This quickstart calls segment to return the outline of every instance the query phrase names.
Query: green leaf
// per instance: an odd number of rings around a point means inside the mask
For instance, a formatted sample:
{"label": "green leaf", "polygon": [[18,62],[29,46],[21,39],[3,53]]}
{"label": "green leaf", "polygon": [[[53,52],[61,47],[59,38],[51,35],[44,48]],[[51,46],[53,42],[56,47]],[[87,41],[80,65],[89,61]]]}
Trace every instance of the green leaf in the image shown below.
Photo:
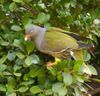
{"label": "green leaf", "polygon": [[6,91],[6,89],[5,85],[0,84],[0,91],[6,92],[4,91]]}
{"label": "green leaf", "polygon": [[40,61],[38,56],[36,55],[31,55],[29,56],[25,59],[25,61],[26,65],[30,66],[32,64],[38,64],[39,62]]}
{"label": "green leaf", "polygon": [[90,70],[92,75],[97,75],[97,70],[95,69],[96,68],[91,65],[88,65],[89,70]]}
{"label": "green leaf", "polygon": [[15,7],[17,7],[15,2],[12,2],[9,7],[10,10],[13,11],[17,8]]}
{"label": "green leaf", "polygon": [[29,79],[29,74],[25,74],[23,78],[23,80],[28,81]]}
{"label": "green leaf", "polygon": [[6,16],[5,12],[1,11],[0,12],[0,22],[3,18],[4,20],[4,16],[5,18]]}
{"label": "green leaf", "polygon": [[93,75],[92,74],[88,66],[89,65],[84,64],[82,65],[81,66],[79,70],[80,73],[85,73],[89,75]]}
{"label": "green leaf", "polygon": [[33,51],[35,47],[33,42],[31,41],[27,41],[26,45],[26,49],[29,55],[32,51]]}
{"label": "green leaf", "polygon": [[12,61],[13,60],[15,59],[16,55],[16,53],[14,52],[10,52],[12,53],[8,52],[7,56],[8,60]]}
{"label": "green leaf", "polygon": [[51,74],[55,76],[57,73],[56,69],[53,67],[49,67],[47,68],[51,73]]}
{"label": "green leaf", "polygon": [[8,82],[6,86],[8,92],[13,92],[14,91],[15,83],[15,79],[13,77],[9,77],[8,80]]}
{"label": "green leaf", "polygon": [[88,5],[88,4],[90,0],[83,0],[83,3],[87,5]]}
{"label": "green leaf", "polygon": [[12,0],[17,3],[22,3],[24,1],[22,0]]}
{"label": "green leaf", "polygon": [[30,2],[33,0],[24,0],[29,3]]}
{"label": "green leaf", "polygon": [[74,88],[75,94],[75,96],[81,96],[80,90],[78,88]]}
{"label": "green leaf", "polygon": [[41,87],[36,86],[32,86],[30,89],[30,92],[34,94],[36,94],[41,92],[43,91],[39,88]]}
{"label": "green leaf", "polygon": [[41,72],[40,75],[38,72],[38,81],[40,85],[41,85],[45,84],[46,80],[46,78],[44,77],[46,77],[45,73]]}
{"label": "green leaf", "polygon": [[50,19],[50,15],[48,14],[43,13],[39,13],[36,20],[35,21],[36,23],[43,24],[45,23]]}
{"label": "green leaf", "polygon": [[4,54],[0,60],[0,64],[2,64],[6,61],[7,57],[6,54],[5,56]]}
{"label": "green leaf", "polygon": [[63,79],[62,73],[60,71],[57,75],[57,79],[60,81],[64,80]]}
{"label": "green leaf", "polygon": [[59,91],[64,85],[63,83],[58,82],[54,84],[53,83],[52,90],[53,92],[58,93]]}
{"label": "green leaf", "polygon": [[62,73],[64,83],[68,86],[72,84],[73,79],[71,74],[67,73],[62,72],[64,73]]}
{"label": "green leaf", "polygon": [[27,13],[23,15],[25,16],[22,17],[22,22],[25,27],[29,22],[30,24],[30,20],[31,21],[29,17],[30,17],[30,14]]}
{"label": "green leaf", "polygon": [[0,45],[4,46],[8,46],[9,44],[9,42],[5,41],[0,41]]}
{"label": "green leaf", "polygon": [[73,69],[75,72],[79,72],[79,70],[81,66],[83,63],[83,61],[79,60],[77,62],[76,60],[73,68]]}
{"label": "green leaf", "polygon": [[13,43],[13,45],[17,47],[22,51],[24,52],[24,50],[25,52],[24,47],[21,41],[17,39],[15,39]]}
{"label": "green leaf", "polygon": [[53,84],[52,89],[52,90],[54,93],[58,93],[59,95],[60,96],[65,96],[67,93],[67,89],[64,85],[63,83],[58,83],[60,82]]}
{"label": "green leaf", "polygon": [[7,65],[1,64],[0,67],[0,73],[4,71],[6,68],[7,70]]}
{"label": "green leaf", "polygon": [[44,96],[46,95],[41,93],[36,96]]}
{"label": "green leaf", "polygon": [[25,87],[19,87],[21,88],[17,89],[17,91],[23,93],[27,91],[29,89],[28,86],[23,86]]}
{"label": "green leaf", "polygon": [[3,75],[7,76],[11,76],[13,74],[7,71],[5,71],[4,70]]}
{"label": "green leaf", "polygon": [[34,80],[30,80],[30,81],[23,82],[23,81],[19,84],[22,86],[28,86],[32,84],[34,84],[35,81]]}
{"label": "green leaf", "polygon": [[73,22],[73,18],[72,15],[68,15],[66,18],[66,22],[69,24],[71,24]]}
{"label": "green leaf", "polygon": [[14,72],[15,72],[21,69],[22,67],[23,66],[14,65]]}
{"label": "green leaf", "polygon": [[86,51],[84,53],[84,59],[85,61],[89,61],[91,59],[91,55]]}
{"label": "green leaf", "polygon": [[26,57],[25,56],[23,53],[19,52],[16,53],[16,54],[18,58],[22,59]]}
{"label": "green leaf", "polygon": [[16,39],[15,39],[13,43],[14,46],[19,47],[21,46],[21,44],[20,40]]}
{"label": "green leaf", "polygon": [[47,89],[49,90],[45,90],[45,95],[50,96],[51,96],[53,92],[52,91],[51,89]]}
{"label": "green leaf", "polygon": [[6,96],[17,96],[17,94],[13,92],[8,92],[7,91]]}
{"label": "green leaf", "polygon": [[40,69],[36,68],[31,68],[29,73],[30,77],[34,78],[35,77],[38,75],[38,70]]}
{"label": "green leaf", "polygon": [[66,96],[67,92],[67,88],[65,86],[61,88],[59,92],[58,91],[59,96]]}
{"label": "green leaf", "polygon": [[81,86],[79,87],[81,92],[87,93],[87,90],[85,86]]}
{"label": "green leaf", "polygon": [[13,25],[12,27],[11,25],[11,30],[16,31],[21,31],[23,29],[21,27],[17,25]]}
{"label": "green leaf", "polygon": [[15,76],[20,77],[22,74],[23,73],[14,73]]}
{"label": "green leaf", "polygon": [[78,76],[76,77],[77,81],[78,81],[82,83],[84,83],[84,79],[81,77]]}

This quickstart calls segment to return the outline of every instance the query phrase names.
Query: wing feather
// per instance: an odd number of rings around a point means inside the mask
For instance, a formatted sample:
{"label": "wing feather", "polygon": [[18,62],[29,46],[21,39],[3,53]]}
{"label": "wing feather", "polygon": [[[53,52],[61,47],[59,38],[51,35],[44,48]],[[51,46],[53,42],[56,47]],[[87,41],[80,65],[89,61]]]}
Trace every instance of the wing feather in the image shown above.
{"label": "wing feather", "polygon": [[44,46],[45,50],[47,50],[57,52],[61,51],[68,48],[69,49],[77,49],[78,48],[78,44],[76,40],[77,39],[75,39],[72,37],[68,35],[58,31],[59,30],[54,30],[52,31],[47,31],[45,35],[45,42]]}

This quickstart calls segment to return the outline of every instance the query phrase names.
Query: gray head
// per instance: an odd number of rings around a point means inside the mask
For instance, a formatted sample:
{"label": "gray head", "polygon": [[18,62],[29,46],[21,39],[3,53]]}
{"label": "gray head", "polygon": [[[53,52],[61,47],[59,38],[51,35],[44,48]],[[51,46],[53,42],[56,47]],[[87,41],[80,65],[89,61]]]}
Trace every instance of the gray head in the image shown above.
{"label": "gray head", "polygon": [[33,38],[35,38],[39,35],[42,28],[42,27],[37,26],[32,24],[30,24],[26,26],[25,29],[25,40],[29,40]]}

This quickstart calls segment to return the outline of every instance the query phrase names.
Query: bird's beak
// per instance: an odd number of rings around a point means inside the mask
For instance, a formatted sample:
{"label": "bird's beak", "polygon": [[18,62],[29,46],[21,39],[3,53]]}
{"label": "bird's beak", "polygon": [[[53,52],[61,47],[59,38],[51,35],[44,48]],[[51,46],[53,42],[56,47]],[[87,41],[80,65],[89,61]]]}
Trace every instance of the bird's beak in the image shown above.
{"label": "bird's beak", "polygon": [[25,35],[24,40],[26,41],[31,40],[31,36],[29,35]]}

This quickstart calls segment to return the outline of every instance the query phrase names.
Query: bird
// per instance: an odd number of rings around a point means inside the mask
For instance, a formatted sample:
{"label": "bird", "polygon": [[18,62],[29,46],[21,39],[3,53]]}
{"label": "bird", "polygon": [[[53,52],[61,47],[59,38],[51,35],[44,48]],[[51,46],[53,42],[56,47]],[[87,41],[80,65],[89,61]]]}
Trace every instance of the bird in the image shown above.
{"label": "bird", "polygon": [[55,65],[59,62],[64,59],[67,59],[71,57],[75,59],[76,60],[82,60],[84,61],[83,49],[88,49],[93,45],[89,44],[86,44],[81,41],[81,37],[78,35],[71,32],[69,32],[60,28],[54,27],[49,27],[47,28],[38,26],[33,24],[29,24],[29,25],[25,27],[25,41],[30,40],[34,41],[36,47],[40,52],[48,54],[54,57],[55,58],[55,62],[48,62],[47,66],[51,66]]}

